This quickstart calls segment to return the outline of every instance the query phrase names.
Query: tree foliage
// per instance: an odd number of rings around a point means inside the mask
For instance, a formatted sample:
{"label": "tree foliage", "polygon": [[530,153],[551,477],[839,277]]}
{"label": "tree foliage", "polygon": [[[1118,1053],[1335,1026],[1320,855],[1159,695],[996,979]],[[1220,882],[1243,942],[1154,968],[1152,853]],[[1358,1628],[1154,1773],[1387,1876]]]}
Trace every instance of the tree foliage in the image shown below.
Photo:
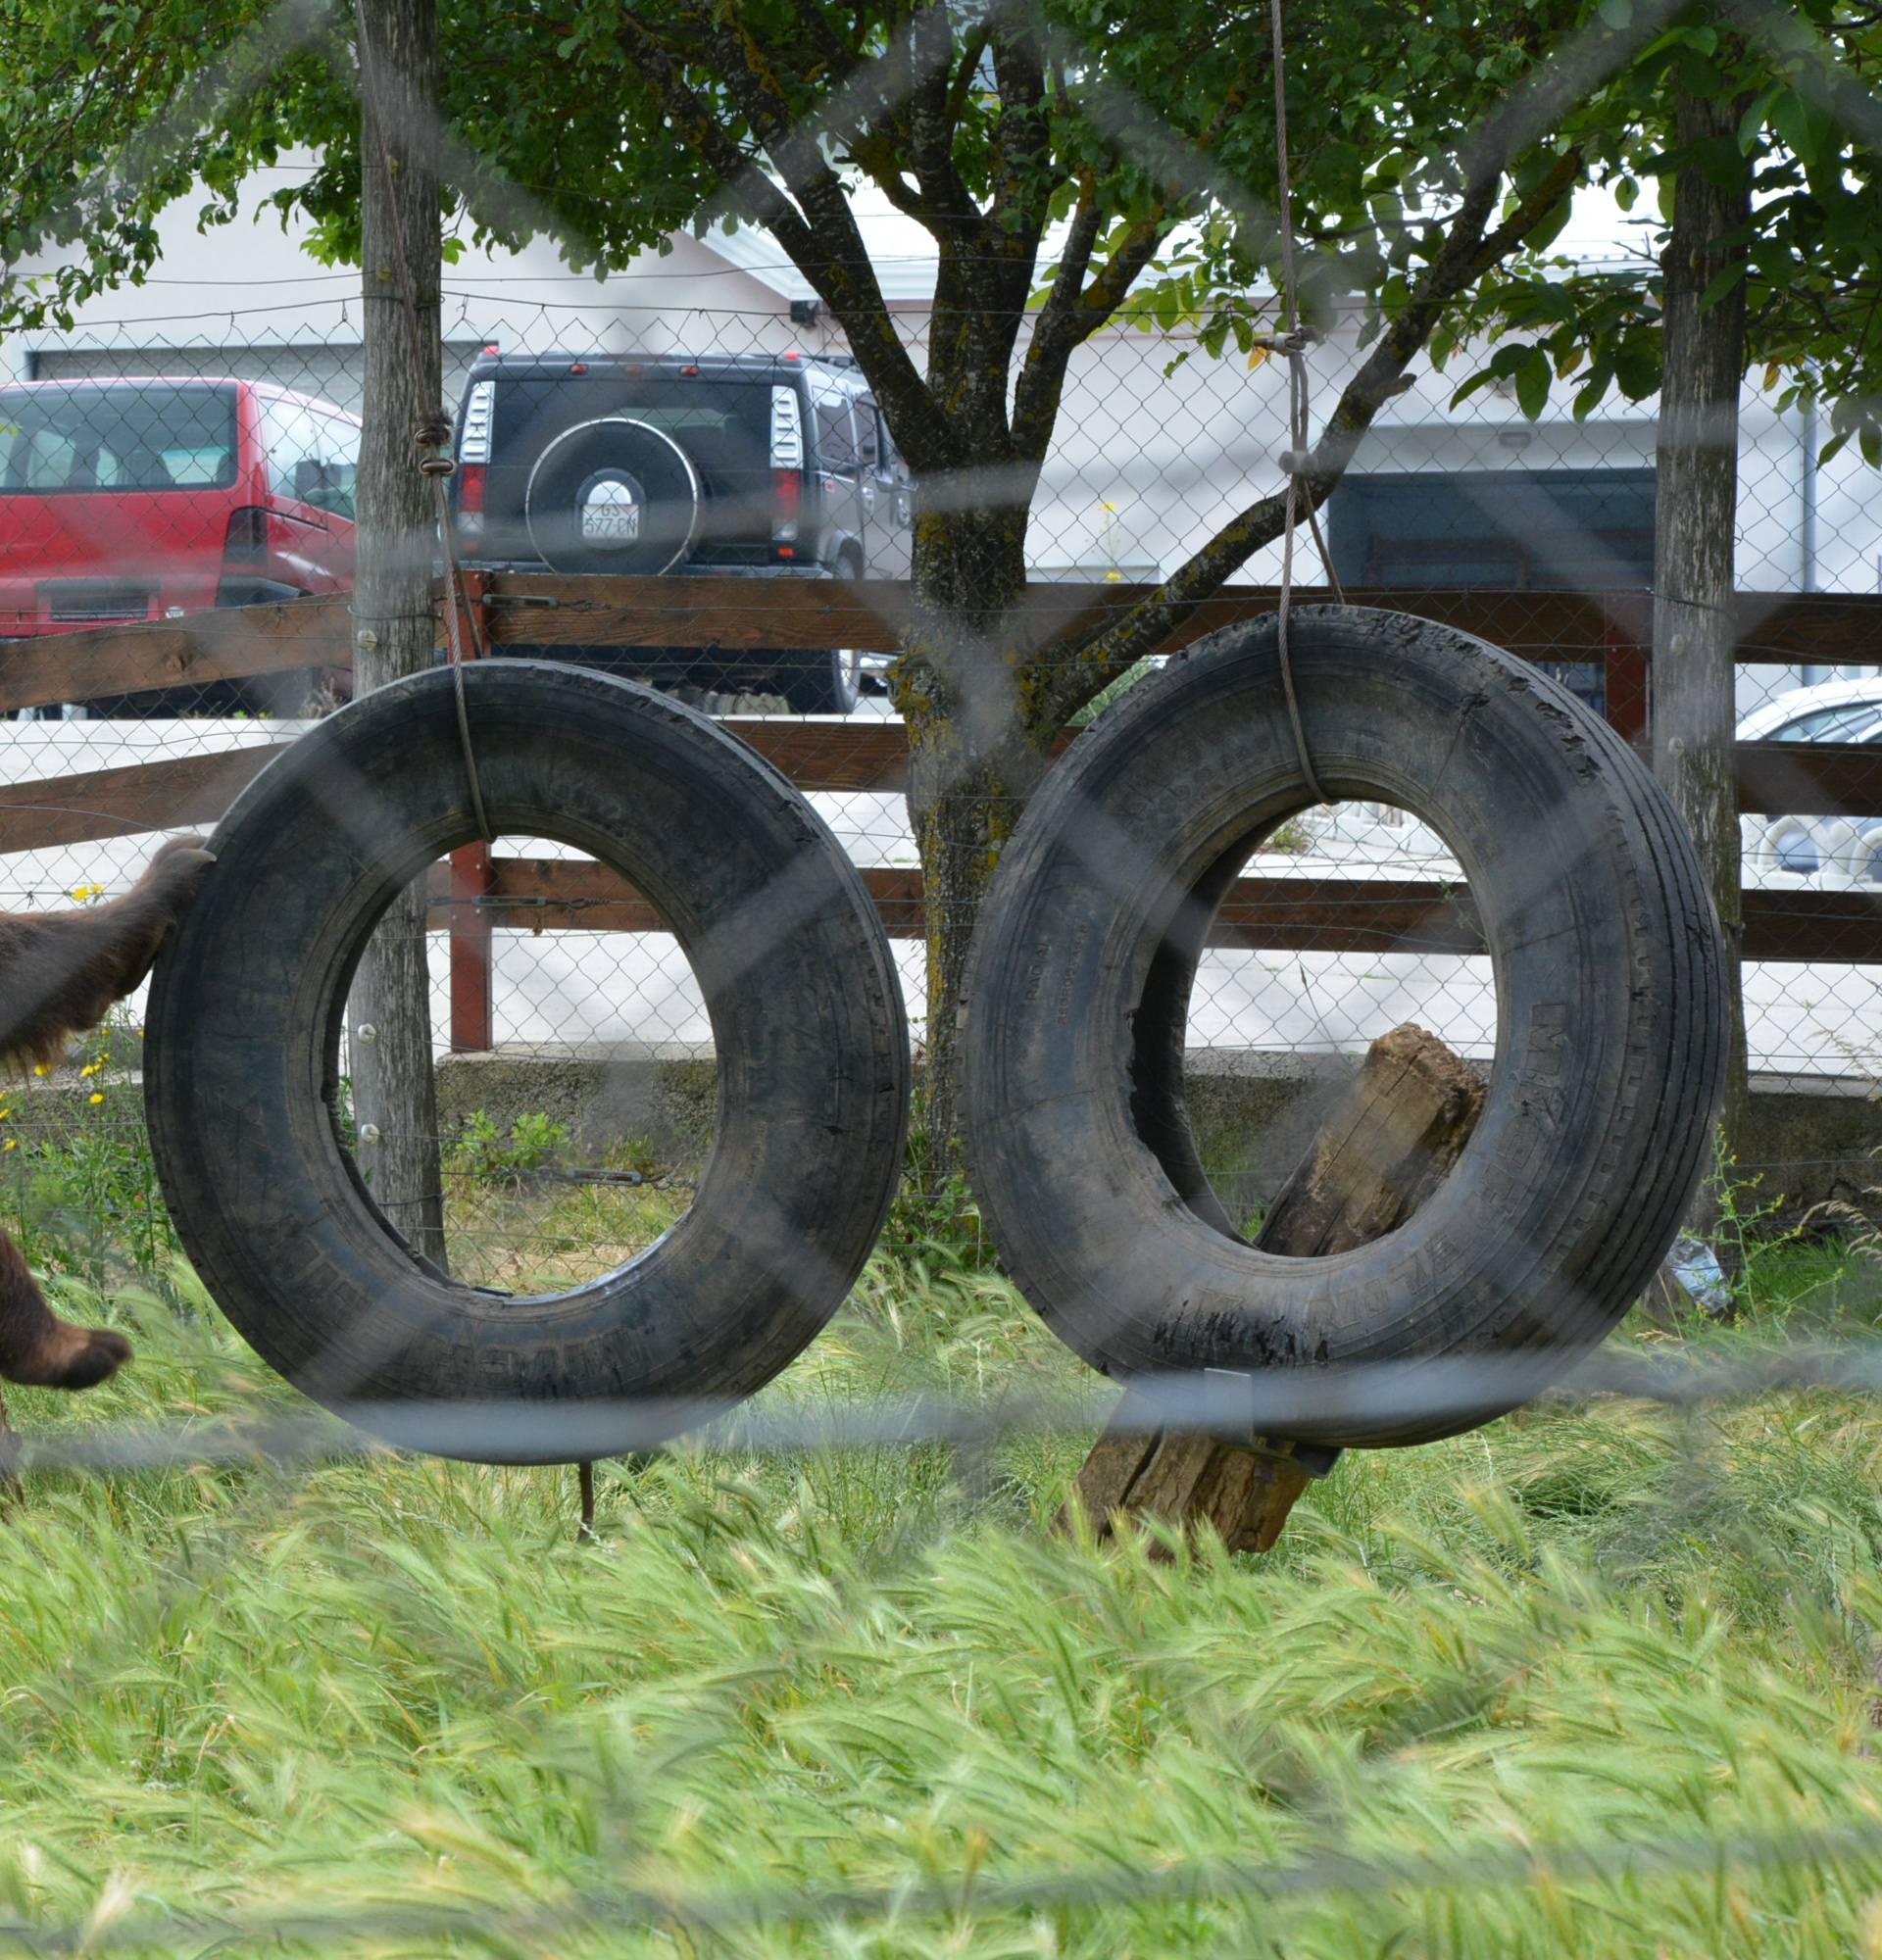
{"label": "tree foliage", "polygon": [[[1722,7],[1660,16],[1659,29],[1616,82],[1616,116],[1587,148],[1590,181],[1607,187],[1639,228],[1639,246],[1614,264],[1590,267],[1532,245],[1483,281],[1433,339],[1433,357],[1445,362],[1475,335],[1501,343],[1457,391],[1459,401],[1496,379],[1512,379],[1525,412],[1536,413],[1554,380],[1574,383],[1573,414],[1584,418],[1614,395],[1638,403],[1658,394],[1661,378],[1661,313],[1674,181],[1683,169],[1749,190],[1753,215],[1708,300],[1714,304],[1741,280],[1746,288],[1748,354],[1781,409],[1811,399],[1828,403],[1830,429],[1824,461],[1855,439],[1870,465],[1882,466],[1882,105],[1871,91],[1882,65],[1882,16],[1828,0],[1769,7],[1729,0]],[[1728,106],[1736,136],[1686,146],[1673,139],[1673,103],[1678,92]],[[1623,13],[1641,0],[1607,0]]]}

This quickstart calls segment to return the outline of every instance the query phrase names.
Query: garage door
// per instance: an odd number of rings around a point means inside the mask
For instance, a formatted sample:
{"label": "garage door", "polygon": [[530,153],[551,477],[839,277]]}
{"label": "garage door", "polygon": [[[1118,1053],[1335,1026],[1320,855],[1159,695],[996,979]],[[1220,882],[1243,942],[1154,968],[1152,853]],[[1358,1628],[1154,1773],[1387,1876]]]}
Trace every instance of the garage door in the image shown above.
{"label": "garage door", "polygon": [[[136,376],[220,377],[269,381],[359,413],[363,391],[363,355],[358,343],[165,348],[41,349],[32,354],[29,379],[42,380]],[[465,379],[483,343],[479,341],[449,341],[443,348],[445,400],[455,409],[462,396]]]}

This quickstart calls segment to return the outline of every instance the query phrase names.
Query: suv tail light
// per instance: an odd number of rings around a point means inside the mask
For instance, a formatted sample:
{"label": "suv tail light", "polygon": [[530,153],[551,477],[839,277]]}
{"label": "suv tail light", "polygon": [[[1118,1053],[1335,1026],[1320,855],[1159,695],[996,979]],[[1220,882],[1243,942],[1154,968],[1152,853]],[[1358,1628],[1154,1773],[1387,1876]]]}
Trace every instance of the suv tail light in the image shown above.
{"label": "suv tail light", "polygon": [[225,568],[261,570],[267,563],[268,545],[268,512],[258,507],[242,507],[231,512],[226,526],[223,559]]}
{"label": "suv tail light", "polygon": [[772,540],[780,558],[795,557],[802,481],[800,469],[791,467],[773,469],[773,510]]}
{"label": "suv tail light", "polygon": [[459,529],[468,535],[483,532],[487,467],[491,454],[495,384],[489,380],[479,380],[470,385],[465,404],[457,453],[457,520]]}
{"label": "suv tail light", "polygon": [[479,533],[483,530],[487,469],[485,464],[464,464],[457,472],[457,520],[460,531],[468,534]]}
{"label": "suv tail light", "polygon": [[773,385],[771,392],[770,448],[773,488],[772,541],[779,558],[794,558],[801,499],[804,446],[799,394],[793,386]]}

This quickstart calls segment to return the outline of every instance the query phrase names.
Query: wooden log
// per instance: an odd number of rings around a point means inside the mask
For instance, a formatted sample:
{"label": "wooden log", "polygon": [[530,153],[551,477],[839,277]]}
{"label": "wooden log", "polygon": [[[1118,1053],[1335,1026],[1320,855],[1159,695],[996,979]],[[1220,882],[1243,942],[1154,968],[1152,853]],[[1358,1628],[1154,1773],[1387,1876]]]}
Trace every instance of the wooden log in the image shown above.
{"label": "wooden log", "polygon": [[[1358,1075],[1273,1204],[1255,1243],[1263,1250],[1304,1258],[1347,1250],[1378,1238],[1409,1218],[1454,1165],[1477,1121],[1485,1090],[1477,1075],[1435,1037],[1408,1023],[1374,1041]],[[1189,1531],[1207,1522],[1231,1550],[1266,1551],[1275,1543],[1296,1500],[1338,1452],[1272,1438],[1231,1443],[1212,1434],[1159,1431],[1145,1421],[1142,1403],[1127,1391],[1106,1431],[1094,1445],[1059,1523],[1065,1529],[1081,1511],[1102,1539],[1122,1519],[1164,1521]]]}

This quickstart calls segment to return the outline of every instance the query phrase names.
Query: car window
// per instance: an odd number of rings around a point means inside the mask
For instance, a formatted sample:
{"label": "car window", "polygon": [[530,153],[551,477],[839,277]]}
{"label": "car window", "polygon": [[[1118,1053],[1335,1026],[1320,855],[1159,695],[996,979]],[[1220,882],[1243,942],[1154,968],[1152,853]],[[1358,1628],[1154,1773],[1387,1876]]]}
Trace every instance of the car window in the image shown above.
{"label": "car window", "polygon": [[[468,426],[465,461],[485,460],[494,466],[530,464],[552,440],[576,422],[617,416],[643,421],[673,436],[701,469],[728,475],[764,467],[768,455],[771,388],[768,376],[747,378],[646,372],[637,365],[596,361],[590,372],[574,379],[560,373],[525,373],[491,378],[492,400],[487,420],[487,454],[480,460],[470,452]],[[476,421],[474,399],[467,412],[467,424]]]}
{"label": "car window", "polygon": [[1816,740],[1855,743],[1867,740],[1882,719],[1882,710],[1871,704],[1857,704],[1849,709],[1838,720],[1817,734]]}
{"label": "car window", "polygon": [[856,442],[852,425],[849,397],[840,395],[817,396],[815,406],[818,442],[818,467],[834,471],[849,471],[856,467]]}
{"label": "car window", "polygon": [[259,401],[264,447],[269,463],[271,487],[277,496],[298,497],[297,481],[307,481],[301,466],[322,461],[325,419],[307,404],[262,396]]}
{"label": "car window", "polygon": [[317,404],[262,396],[259,403],[272,493],[350,519],[355,515],[360,425]]}
{"label": "car window", "polygon": [[867,396],[857,398],[854,404],[857,455],[859,466],[873,471],[879,466],[880,456],[877,409],[872,399]]}
{"label": "car window", "polygon": [[884,468],[898,469],[903,466],[903,459],[878,406],[874,406],[874,413],[877,425],[879,446]]}
{"label": "car window", "polygon": [[1856,742],[1870,738],[1882,723],[1882,705],[1858,702],[1814,710],[1788,721],[1763,739],[1774,742],[1797,741]]}
{"label": "car window", "polygon": [[345,417],[331,415],[322,417],[320,453],[309,467],[304,466],[302,483],[297,493],[304,502],[328,513],[352,519],[355,515],[361,425]]}
{"label": "car window", "polygon": [[231,486],[237,474],[233,388],[145,380],[134,386],[96,383],[41,384],[0,389],[0,495],[216,488]]}

